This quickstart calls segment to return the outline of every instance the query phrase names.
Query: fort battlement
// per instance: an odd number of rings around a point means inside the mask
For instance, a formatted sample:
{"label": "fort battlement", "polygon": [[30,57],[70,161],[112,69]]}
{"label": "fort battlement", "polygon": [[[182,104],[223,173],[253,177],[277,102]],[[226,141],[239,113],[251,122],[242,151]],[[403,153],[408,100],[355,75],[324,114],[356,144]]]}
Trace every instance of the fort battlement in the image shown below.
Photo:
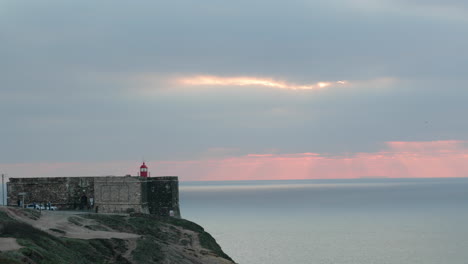
{"label": "fort battlement", "polygon": [[101,213],[140,213],[153,214],[163,216],[170,216],[180,217],[178,181],[178,177],[174,176],[150,177],[126,176],[111,176],[99,177],[58,177],[36,178],[11,178],[7,185],[8,197],[7,202],[9,206],[17,206],[20,204],[46,204],[50,203],[62,210],[92,210]]}

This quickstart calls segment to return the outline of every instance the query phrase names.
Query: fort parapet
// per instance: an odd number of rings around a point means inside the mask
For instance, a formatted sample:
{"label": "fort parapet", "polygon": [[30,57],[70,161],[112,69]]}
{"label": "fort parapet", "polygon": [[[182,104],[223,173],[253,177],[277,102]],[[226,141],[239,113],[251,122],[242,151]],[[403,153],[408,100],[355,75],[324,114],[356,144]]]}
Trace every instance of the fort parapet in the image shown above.
{"label": "fort parapet", "polygon": [[10,206],[17,206],[20,204],[30,204],[34,203],[39,204],[46,204],[50,203],[62,210],[80,210],[91,209],[100,213],[140,213],[153,214],[163,216],[169,216],[180,217],[178,182],[178,176],[150,177],[114,176],[107,176],[105,177],[59,177],[37,178],[11,178],[7,185],[8,196],[7,203]]}

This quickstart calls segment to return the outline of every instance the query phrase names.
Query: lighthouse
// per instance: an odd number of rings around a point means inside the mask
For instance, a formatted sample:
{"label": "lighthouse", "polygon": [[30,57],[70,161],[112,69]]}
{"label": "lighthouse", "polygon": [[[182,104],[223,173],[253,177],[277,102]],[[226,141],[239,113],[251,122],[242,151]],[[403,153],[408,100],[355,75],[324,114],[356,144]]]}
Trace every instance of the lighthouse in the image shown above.
{"label": "lighthouse", "polygon": [[144,161],[143,163],[140,167],[140,169],[139,176],[142,177],[149,177],[148,167],[146,165]]}

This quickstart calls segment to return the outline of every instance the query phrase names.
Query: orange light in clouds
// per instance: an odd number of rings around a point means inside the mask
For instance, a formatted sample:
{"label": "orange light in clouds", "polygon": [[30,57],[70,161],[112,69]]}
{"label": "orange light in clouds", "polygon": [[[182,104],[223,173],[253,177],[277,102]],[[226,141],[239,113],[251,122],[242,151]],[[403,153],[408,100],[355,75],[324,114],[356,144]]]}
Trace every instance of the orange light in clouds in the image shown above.
{"label": "orange light in clouds", "polygon": [[260,86],[278,88],[282,89],[301,90],[311,90],[324,88],[329,87],[335,85],[345,85],[349,82],[345,81],[329,82],[319,82],[315,84],[305,85],[300,85],[292,84],[285,82],[277,81],[270,79],[250,77],[224,77],[205,75],[196,76],[178,79],[178,82],[184,85],[195,86]]}
{"label": "orange light in clouds", "polygon": [[327,82],[320,82],[317,84],[320,88],[324,88],[327,87],[331,85],[331,83]]}

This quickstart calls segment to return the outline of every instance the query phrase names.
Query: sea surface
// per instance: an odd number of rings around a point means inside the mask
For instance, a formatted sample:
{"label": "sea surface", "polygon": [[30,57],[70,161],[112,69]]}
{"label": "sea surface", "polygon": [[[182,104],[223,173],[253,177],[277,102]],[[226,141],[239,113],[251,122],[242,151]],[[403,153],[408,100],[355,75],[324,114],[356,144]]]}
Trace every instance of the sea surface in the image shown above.
{"label": "sea surface", "polygon": [[3,186],[0,182],[0,205],[6,205],[7,203],[7,197],[6,188],[6,184],[3,184]]}
{"label": "sea surface", "polygon": [[214,236],[225,252],[237,262],[243,264],[305,264],[309,263],[358,264],[403,264],[435,264],[468,263],[468,178],[459,179],[383,179],[259,181],[211,182],[180,182],[180,201],[182,216],[201,225]]}

